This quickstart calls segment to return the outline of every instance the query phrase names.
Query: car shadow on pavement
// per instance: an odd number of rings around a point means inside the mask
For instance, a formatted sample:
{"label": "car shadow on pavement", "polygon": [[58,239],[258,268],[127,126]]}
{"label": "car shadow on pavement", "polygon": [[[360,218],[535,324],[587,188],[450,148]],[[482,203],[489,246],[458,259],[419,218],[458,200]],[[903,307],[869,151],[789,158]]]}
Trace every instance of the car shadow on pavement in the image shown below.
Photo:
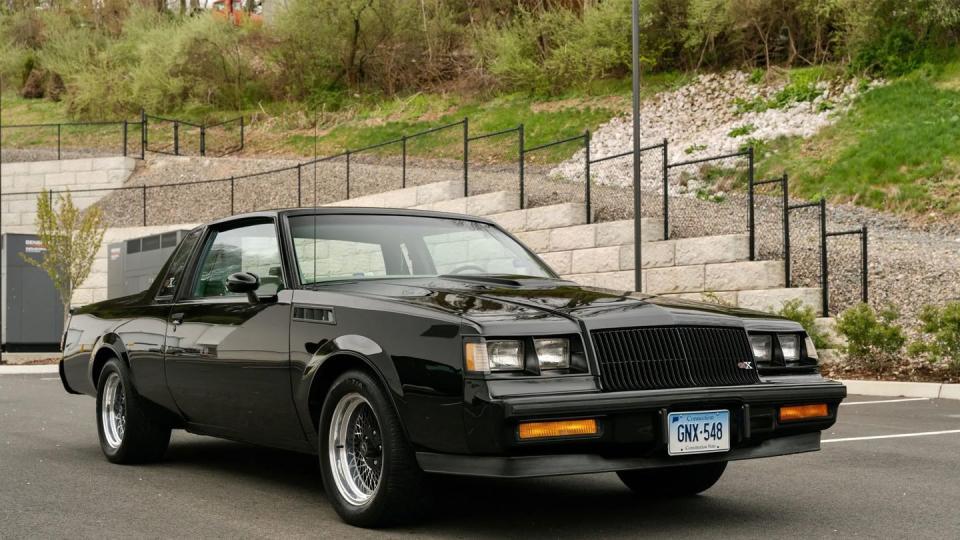
{"label": "car shadow on pavement", "polygon": [[[412,528],[414,532],[469,537],[513,537],[520,531],[529,531],[531,536],[570,536],[607,534],[700,532],[709,534],[732,522],[748,527],[755,523],[759,534],[765,520],[776,510],[760,502],[747,506],[740,500],[730,500],[717,493],[678,499],[646,499],[635,496],[612,474],[512,480],[435,476],[430,478],[434,499],[429,517],[423,523]],[[327,505],[316,456],[264,448],[216,439],[192,437],[188,440],[173,441],[161,465],[186,472],[193,471],[223,475],[233,482],[242,482],[260,489],[277,489],[278,495],[302,497]],[[714,491],[723,488],[722,479]]]}

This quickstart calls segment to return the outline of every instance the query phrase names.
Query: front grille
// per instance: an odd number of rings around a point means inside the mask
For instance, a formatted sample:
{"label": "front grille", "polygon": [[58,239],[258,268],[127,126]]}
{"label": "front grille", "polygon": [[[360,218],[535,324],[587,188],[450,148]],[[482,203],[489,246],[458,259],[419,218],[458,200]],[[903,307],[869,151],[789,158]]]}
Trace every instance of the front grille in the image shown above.
{"label": "front grille", "polygon": [[592,332],[604,391],[744,385],[760,382],[756,369],[743,369],[737,365],[742,362],[749,362],[748,366],[754,366],[752,352],[745,330],[736,328],[692,327],[648,327],[602,330]]}

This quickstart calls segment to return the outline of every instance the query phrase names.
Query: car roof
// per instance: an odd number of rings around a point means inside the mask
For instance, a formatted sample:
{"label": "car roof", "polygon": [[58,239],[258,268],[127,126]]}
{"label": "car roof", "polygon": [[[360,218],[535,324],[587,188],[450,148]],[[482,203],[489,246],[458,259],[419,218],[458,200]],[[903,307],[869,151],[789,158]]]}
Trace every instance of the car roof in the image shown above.
{"label": "car roof", "polygon": [[396,208],[350,207],[303,207],[295,208],[252,212],[235,215],[210,222],[208,225],[216,225],[254,218],[262,217],[267,218],[276,218],[286,216],[319,215],[363,215],[428,217],[466,220],[484,223],[496,226],[496,222],[484,217],[455,213],[427,210]]}

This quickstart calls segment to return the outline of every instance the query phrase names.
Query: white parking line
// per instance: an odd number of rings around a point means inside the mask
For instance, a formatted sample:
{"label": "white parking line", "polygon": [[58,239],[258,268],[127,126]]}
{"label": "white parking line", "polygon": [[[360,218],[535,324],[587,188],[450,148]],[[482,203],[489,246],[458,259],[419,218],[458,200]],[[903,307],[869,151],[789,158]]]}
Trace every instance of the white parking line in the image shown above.
{"label": "white parking line", "polygon": [[870,401],[850,402],[841,403],[841,406],[862,405],[872,404],[893,403],[903,402],[920,401],[929,401],[931,398],[921,397],[919,398],[905,398],[901,399],[881,400]]}
{"label": "white parking line", "polygon": [[822,443],[843,442],[869,440],[895,438],[916,437],[960,433],[960,429],[955,430],[949,430],[929,432],[910,433],[872,436],[856,437],[832,439],[826,439],[821,441]]}

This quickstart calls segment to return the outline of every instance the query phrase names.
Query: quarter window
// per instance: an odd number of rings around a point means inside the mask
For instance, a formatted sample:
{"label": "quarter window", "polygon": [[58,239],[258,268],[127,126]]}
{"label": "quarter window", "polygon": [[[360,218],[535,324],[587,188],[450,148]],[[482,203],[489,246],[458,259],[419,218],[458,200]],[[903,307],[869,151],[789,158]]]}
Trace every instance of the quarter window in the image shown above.
{"label": "quarter window", "polygon": [[255,274],[260,278],[261,286],[257,291],[257,295],[273,295],[283,288],[282,264],[275,227],[272,223],[259,223],[224,231],[213,232],[208,239],[198,267],[197,277],[193,293],[194,298],[229,296],[237,295],[227,290],[226,281],[229,275],[238,272],[249,272]]}
{"label": "quarter window", "polygon": [[158,297],[169,297],[174,295],[183,276],[184,270],[191,254],[198,241],[202,229],[196,229],[188,234],[181,242],[171,260],[171,262],[163,279],[157,294]]}

